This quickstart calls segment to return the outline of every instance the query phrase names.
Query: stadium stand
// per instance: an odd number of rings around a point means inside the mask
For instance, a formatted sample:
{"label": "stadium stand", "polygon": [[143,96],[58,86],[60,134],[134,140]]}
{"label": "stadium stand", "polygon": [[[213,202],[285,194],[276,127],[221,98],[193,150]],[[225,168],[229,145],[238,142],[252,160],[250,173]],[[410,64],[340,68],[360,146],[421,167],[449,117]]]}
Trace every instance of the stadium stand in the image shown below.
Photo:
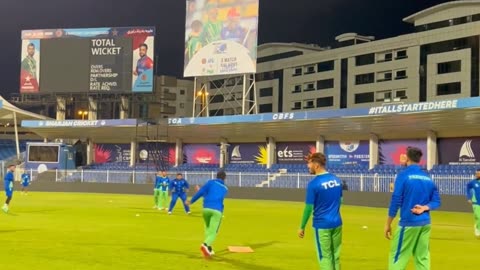
{"label": "stadium stand", "polygon": [[[0,139],[0,160],[6,160],[10,159],[16,155],[16,146],[15,141],[12,140]],[[20,141],[20,152],[25,152],[26,150],[26,142],[24,141]]]}

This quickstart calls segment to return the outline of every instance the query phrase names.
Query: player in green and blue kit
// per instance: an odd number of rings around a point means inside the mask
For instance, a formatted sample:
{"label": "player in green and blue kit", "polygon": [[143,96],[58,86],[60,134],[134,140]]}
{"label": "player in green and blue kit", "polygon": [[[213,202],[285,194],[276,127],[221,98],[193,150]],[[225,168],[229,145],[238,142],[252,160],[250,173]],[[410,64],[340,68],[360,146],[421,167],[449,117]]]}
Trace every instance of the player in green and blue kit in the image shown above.
{"label": "player in green and blue kit", "polygon": [[308,183],[306,194],[306,203],[300,229],[298,234],[301,239],[305,234],[305,228],[313,211],[313,224],[315,240],[320,267],[323,270],[340,270],[340,257],[342,241],[342,220],[340,210],[343,195],[341,180],[334,175],[326,171],[326,158],[324,154],[320,153],[314,153],[307,157],[309,172],[317,176]]}
{"label": "player in green and blue kit", "polygon": [[22,181],[22,194],[25,194],[25,196],[28,192],[28,187],[30,184],[30,174],[28,172],[24,172],[21,177]]}
{"label": "player in green and blue kit", "polygon": [[228,192],[227,186],[225,185],[226,173],[222,171],[217,173],[217,179],[210,180],[202,187],[198,191],[192,198],[191,201],[187,201],[187,205],[195,203],[199,198],[203,197],[203,216],[205,224],[205,238],[204,242],[201,246],[201,253],[207,258],[211,257],[214,253],[212,245],[217,236],[223,215],[224,207],[224,200]]}
{"label": "player in green and blue kit", "polygon": [[166,171],[161,171],[161,176],[157,175],[156,180],[157,182],[158,180],[158,191],[159,195],[158,204],[158,209],[161,210],[167,210],[168,200],[168,193],[170,182],[170,180],[167,175]]}
{"label": "player in green and blue kit", "polygon": [[14,188],[14,173],[16,169],[16,165],[10,165],[7,167],[7,171],[4,177],[4,186],[7,199],[6,200],[5,204],[2,208],[2,210],[7,214],[9,210],[9,206],[13,196]]}
{"label": "player in green and blue kit", "polygon": [[391,225],[400,208],[400,216],[399,227],[395,233],[391,247],[389,261],[389,270],[405,270],[412,255],[414,256],[416,270],[430,270],[430,244],[431,222],[430,211],[440,208],[441,202],[437,187],[428,174],[418,165],[423,155],[420,149],[413,147],[407,147],[407,167],[397,175],[392,196],[387,222],[385,226],[385,236],[388,240],[392,238],[392,230]]}
{"label": "player in green and blue kit", "polygon": [[174,208],[177,201],[179,197],[182,201],[184,205],[185,212],[190,215],[190,209],[188,205],[186,204],[187,200],[187,192],[189,188],[189,186],[188,182],[184,179],[182,174],[178,172],[176,179],[170,182],[170,186],[169,188],[172,194],[172,197],[170,205],[168,210],[168,214],[171,215]]}
{"label": "player in green and blue kit", "polygon": [[467,184],[467,199],[470,204],[472,204],[474,215],[475,224],[474,227],[475,236],[480,238],[480,169],[477,169],[475,177],[477,178]]}

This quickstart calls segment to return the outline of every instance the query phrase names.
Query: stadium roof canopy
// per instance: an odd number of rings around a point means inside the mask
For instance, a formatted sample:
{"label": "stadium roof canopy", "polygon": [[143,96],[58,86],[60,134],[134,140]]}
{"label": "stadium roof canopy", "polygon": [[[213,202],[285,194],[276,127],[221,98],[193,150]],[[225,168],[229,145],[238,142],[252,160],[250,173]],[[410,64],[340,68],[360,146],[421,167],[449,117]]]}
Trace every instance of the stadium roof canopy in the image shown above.
{"label": "stadium roof canopy", "polygon": [[144,141],[161,137],[171,142],[180,139],[185,143],[217,143],[224,139],[231,143],[254,142],[263,142],[268,137],[273,137],[278,141],[313,141],[319,136],[323,136],[327,140],[360,140],[369,139],[370,134],[375,134],[382,139],[403,139],[426,138],[430,131],[435,132],[438,137],[452,137],[475,136],[480,135],[480,97],[471,98],[407,104],[399,103],[390,103],[378,107],[334,110],[309,111],[252,115],[246,115],[192,118],[178,118],[168,119],[168,127],[164,125],[149,126],[144,122],[135,119],[86,121],[78,120],[54,121],[23,121],[21,126],[45,138],[83,139],[88,138],[101,143],[127,143],[133,140]]}
{"label": "stadium roof canopy", "polygon": [[16,117],[18,121],[23,120],[44,120],[49,119],[48,117],[23,110],[13,105],[0,96],[0,123],[3,124],[12,123],[16,115]]}

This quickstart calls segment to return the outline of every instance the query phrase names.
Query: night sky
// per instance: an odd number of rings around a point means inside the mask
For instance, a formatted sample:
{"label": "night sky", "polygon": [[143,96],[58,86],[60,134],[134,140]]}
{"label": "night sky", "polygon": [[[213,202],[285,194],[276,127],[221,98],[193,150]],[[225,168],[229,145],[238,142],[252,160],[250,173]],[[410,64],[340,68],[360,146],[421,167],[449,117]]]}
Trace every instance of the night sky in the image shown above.
{"label": "night sky", "polygon": [[[104,27],[137,26],[157,26],[156,53],[159,57],[158,74],[181,76],[183,65],[185,5],[185,0],[138,0],[132,1],[118,0],[3,0],[0,3],[0,33],[1,37],[0,56],[0,94],[7,98],[13,93],[18,93],[21,42],[20,33],[23,29]],[[334,44],[334,37],[345,32],[356,32],[363,35],[373,35],[378,39],[411,32],[413,27],[403,22],[403,18],[423,9],[449,1],[433,0],[260,0],[260,13],[259,38],[260,44],[270,42],[290,42],[313,43],[325,46]]]}

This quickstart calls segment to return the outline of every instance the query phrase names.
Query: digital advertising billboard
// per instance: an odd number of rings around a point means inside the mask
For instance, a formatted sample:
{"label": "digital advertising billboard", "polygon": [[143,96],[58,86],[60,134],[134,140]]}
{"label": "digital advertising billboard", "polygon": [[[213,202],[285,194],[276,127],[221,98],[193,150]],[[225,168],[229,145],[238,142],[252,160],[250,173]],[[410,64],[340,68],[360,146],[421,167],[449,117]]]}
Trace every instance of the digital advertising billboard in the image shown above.
{"label": "digital advertising billboard", "polygon": [[184,77],[253,73],[256,73],[256,60],[258,32],[259,0],[188,0],[186,6],[186,16]]}
{"label": "digital advertising billboard", "polygon": [[116,28],[57,29],[37,30],[26,30],[22,31],[21,73],[20,78],[20,93],[92,92],[152,92],[154,79],[154,45],[155,27],[120,27]]}

